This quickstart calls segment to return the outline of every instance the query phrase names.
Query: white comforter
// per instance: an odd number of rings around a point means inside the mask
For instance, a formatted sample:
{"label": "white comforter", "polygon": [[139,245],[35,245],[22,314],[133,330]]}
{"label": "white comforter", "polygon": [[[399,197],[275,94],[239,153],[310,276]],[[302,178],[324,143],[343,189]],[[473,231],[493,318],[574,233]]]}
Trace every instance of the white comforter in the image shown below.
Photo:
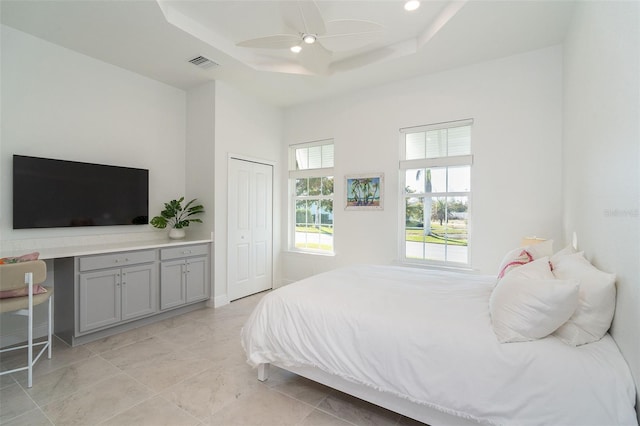
{"label": "white comforter", "polygon": [[634,410],[635,388],[628,367],[612,338],[608,334],[599,342],[573,348],[552,336],[533,342],[499,344],[492,330],[488,308],[489,297],[496,277],[369,265],[339,269],[315,276],[281,288],[265,296],[247,322],[242,332],[242,342],[251,365],[275,362],[285,366],[311,366],[354,382],[372,387],[442,411],[486,424],[551,425],[618,425],[637,424]]}

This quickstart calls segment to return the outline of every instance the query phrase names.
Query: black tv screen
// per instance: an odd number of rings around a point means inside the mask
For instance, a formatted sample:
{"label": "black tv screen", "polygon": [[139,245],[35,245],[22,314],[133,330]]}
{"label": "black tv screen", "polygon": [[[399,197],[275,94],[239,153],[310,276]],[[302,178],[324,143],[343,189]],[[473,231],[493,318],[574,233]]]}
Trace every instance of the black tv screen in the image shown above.
{"label": "black tv screen", "polygon": [[148,224],[148,170],[133,168],[15,155],[13,159],[13,229],[91,226],[130,225]]}

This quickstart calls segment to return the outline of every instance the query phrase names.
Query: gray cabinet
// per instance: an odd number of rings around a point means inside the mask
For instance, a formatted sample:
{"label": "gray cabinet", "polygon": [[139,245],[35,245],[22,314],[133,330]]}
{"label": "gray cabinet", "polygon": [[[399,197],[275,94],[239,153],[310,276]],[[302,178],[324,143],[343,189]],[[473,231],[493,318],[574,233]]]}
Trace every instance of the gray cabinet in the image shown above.
{"label": "gray cabinet", "polygon": [[186,272],[185,276],[187,277],[185,284],[186,288],[186,303],[194,302],[208,298],[207,280],[208,262],[208,257],[201,256],[187,259],[185,264]]}
{"label": "gray cabinet", "polygon": [[160,309],[165,310],[207,299],[208,295],[208,275],[209,265],[208,244],[161,249],[160,254],[161,263],[160,270]]}
{"label": "gray cabinet", "polygon": [[158,311],[158,290],[156,253],[153,249],[145,251],[83,257],[79,258],[79,268],[77,293],[78,299],[77,307],[78,311],[78,333],[83,333],[115,325],[122,322],[151,315]]}
{"label": "gray cabinet", "polygon": [[121,304],[119,272],[111,270],[80,274],[78,291],[79,301],[79,332],[85,332],[94,329],[111,325],[120,321]]}
{"label": "gray cabinet", "polygon": [[152,265],[147,265],[127,267],[122,269],[121,281],[122,307],[122,320],[128,320],[152,314],[158,311],[158,295],[157,267],[155,263]]}
{"label": "gray cabinet", "polygon": [[174,261],[162,261],[160,269],[161,288],[160,303],[160,309],[165,310],[186,304],[185,267],[185,262],[183,259]]}
{"label": "gray cabinet", "polygon": [[166,243],[122,251],[111,251],[98,254],[89,254],[57,258],[54,263],[56,288],[54,322],[56,335],[72,345],[84,343],[197,309],[203,306],[209,297],[210,279],[210,242],[195,242],[191,244]]}

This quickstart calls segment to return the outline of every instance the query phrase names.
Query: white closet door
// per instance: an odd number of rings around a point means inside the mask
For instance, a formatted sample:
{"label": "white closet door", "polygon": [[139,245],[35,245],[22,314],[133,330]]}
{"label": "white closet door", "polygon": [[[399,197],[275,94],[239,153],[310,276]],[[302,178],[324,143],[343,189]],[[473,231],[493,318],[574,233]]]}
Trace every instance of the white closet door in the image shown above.
{"label": "white closet door", "polygon": [[272,288],[272,178],[273,166],[231,158],[229,162],[228,231],[228,263],[227,268],[229,300],[233,300]]}

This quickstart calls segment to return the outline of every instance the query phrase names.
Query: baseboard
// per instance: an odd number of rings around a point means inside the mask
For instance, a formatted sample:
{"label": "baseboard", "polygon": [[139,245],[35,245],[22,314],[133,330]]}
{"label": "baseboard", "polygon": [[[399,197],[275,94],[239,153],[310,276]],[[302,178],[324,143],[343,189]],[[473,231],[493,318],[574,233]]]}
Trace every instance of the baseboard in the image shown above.
{"label": "baseboard", "polygon": [[216,296],[214,299],[214,308],[218,308],[219,307],[224,306],[230,303],[230,302],[227,295],[225,294],[226,295]]}
{"label": "baseboard", "polygon": [[144,326],[204,308],[206,305],[206,301],[202,301],[161,312],[156,314],[115,326],[110,327],[79,336],[74,336],[67,334],[56,332],[55,335],[73,347],[128,331]]}
{"label": "baseboard", "polygon": [[291,280],[283,279],[277,284],[273,287],[276,288],[282,287],[284,286],[292,283],[296,281],[295,280]]}

